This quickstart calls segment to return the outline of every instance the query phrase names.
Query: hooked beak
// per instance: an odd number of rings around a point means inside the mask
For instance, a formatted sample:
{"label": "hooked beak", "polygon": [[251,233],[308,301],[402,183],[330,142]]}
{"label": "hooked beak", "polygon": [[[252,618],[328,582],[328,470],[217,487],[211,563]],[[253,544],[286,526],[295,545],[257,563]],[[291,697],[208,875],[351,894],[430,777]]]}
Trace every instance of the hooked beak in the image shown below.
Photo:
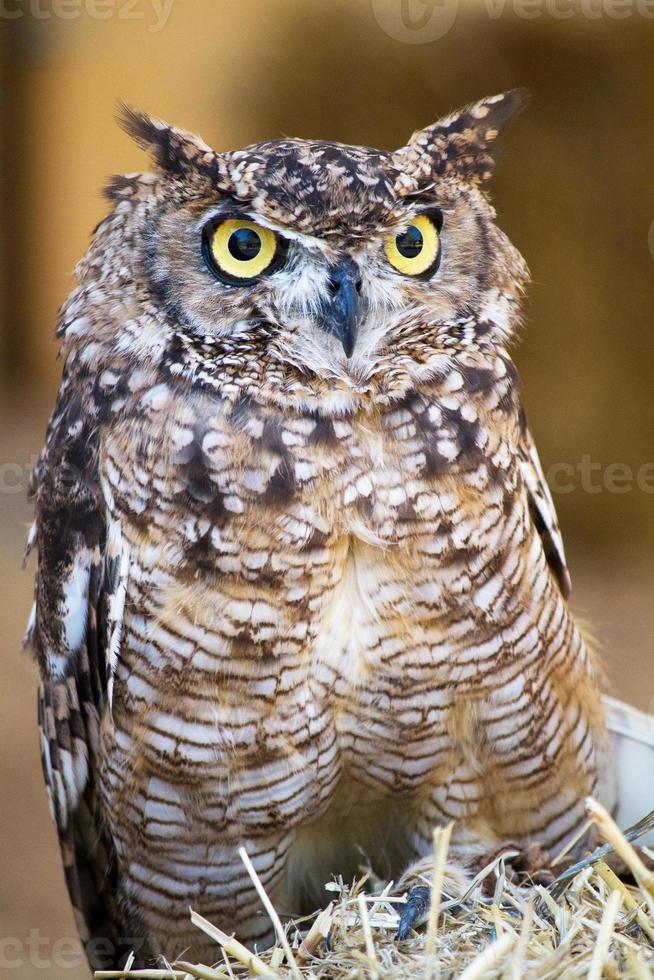
{"label": "hooked beak", "polygon": [[324,304],[323,318],[321,324],[322,329],[340,340],[347,358],[351,358],[357,338],[361,315],[360,302],[361,276],[357,264],[350,258],[345,258],[331,268],[328,283],[330,297]]}

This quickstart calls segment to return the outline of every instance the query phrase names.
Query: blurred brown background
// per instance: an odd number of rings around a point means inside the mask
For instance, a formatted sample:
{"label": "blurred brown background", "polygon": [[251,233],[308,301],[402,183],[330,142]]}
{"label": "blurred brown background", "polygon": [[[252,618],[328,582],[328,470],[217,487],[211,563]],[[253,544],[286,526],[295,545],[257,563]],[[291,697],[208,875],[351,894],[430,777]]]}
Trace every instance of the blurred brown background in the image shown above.
{"label": "blurred brown background", "polygon": [[17,648],[30,603],[32,569],[20,574],[20,554],[30,512],[24,493],[29,466],[38,451],[60,371],[51,337],[58,306],[70,288],[72,270],[105,206],[98,190],[109,174],[146,167],[143,156],[111,119],[119,98],[201,134],[219,150],[283,134],[329,138],[384,147],[400,146],[412,130],[469,100],[516,85],[527,85],[534,95],[529,111],[507,131],[493,193],[503,226],[526,257],[533,274],[524,338],[514,353],[524,380],[527,407],[545,466],[562,492],[555,493],[572,568],[575,606],[601,643],[610,691],[642,707],[654,706],[651,582],[654,570],[654,459],[652,418],[654,365],[654,6],[640,0],[632,8],[611,0],[478,0],[157,0],[4,0],[0,5],[1,143],[0,216],[1,378],[0,504],[2,512],[0,619],[0,802],[0,976],[84,978],[72,945],[61,940],[75,935],[39,772],[34,703],[34,670]]}

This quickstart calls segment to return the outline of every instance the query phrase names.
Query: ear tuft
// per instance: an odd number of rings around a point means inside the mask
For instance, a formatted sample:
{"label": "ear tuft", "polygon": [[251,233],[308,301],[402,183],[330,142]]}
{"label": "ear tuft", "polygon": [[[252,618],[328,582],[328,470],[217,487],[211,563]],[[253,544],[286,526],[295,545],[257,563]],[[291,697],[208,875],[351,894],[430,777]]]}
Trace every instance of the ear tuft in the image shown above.
{"label": "ear tuft", "polygon": [[193,170],[214,175],[222,171],[219,156],[198,136],[169,125],[158,119],[149,116],[122,103],[116,116],[119,126],[151,155],[152,159],[159,168],[170,174],[185,174]]}
{"label": "ear tuft", "polygon": [[518,88],[473,103],[445,117],[434,124],[413,134],[407,145],[391,155],[394,165],[400,172],[396,190],[401,195],[416,193],[435,179],[451,176],[473,185],[478,185],[489,178],[494,168],[495,158],[491,148],[501,127],[511,118],[523,110],[528,101],[527,89]]}

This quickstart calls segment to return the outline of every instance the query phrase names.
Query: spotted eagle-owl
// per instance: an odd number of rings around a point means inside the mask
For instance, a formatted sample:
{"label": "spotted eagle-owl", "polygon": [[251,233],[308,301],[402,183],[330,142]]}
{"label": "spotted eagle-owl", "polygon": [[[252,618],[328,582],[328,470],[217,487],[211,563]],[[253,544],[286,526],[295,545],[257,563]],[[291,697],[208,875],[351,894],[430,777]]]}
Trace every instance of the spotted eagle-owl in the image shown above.
{"label": "spotted eagle-owl", "polygon": [[98,226],[59,324],[66,367],[34,481],[38,578],[29,635],[39,661],[43,759],[69,887],[91,962],[107,966],[136,941],[143,962],[163,951],[216,957],[187,919],[189,905],[251,944],[266,942],[270,927],[237,849],[244,844],[265,887],[282,913],[320,907],[330,874],[353,875],[365,859],[381,875],[395,878],[430,851],[433,826],[454,820],[454,853],[486,853],[506,840],[552,848],[577,831],[603,759],[605,736],[595,670],[566,603],[569,582],[556,515],[522,411],[516,370],[508,354],[527,273],[523,259],[499,229],[484,189],[498,127],[522,105],[519,91],[476,103],[420,131],[395,153],[292,138],[219,154],[190,134],[125,109],[122,124],[155,158],[155,174],[117,177],[107,190],[113,210]]}

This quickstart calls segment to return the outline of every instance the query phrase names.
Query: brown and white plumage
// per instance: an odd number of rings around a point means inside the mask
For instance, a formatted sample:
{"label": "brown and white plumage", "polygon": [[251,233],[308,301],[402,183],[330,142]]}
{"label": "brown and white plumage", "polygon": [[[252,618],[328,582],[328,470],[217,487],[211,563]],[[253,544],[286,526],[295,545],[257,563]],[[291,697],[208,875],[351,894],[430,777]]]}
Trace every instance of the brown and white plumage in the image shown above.
{"label": "brown and white plumage", "polygon": [[[40,664],[43,755],[70,891],[93,964],[106,965],[135,945],[142,960],[192,947],[199,956],[211,956],[187,925],[189,904],[249,942],[265,941],[270,928],[236,851],[244,843],[267,890],[288,913],[318,906],[327,876],[355,873],[364,856],[380,874],[396,877],[430,851],[433,825],[455,820],[455,853],[482,853],[507,839],[553,847],[577,830],[603,754],[605,737],[593,666],[565,601],[570,584],[554,508],[522,411],[517,376],[506,349],[516,323],[527,269],[497,225],[482,186],[490,172],[496,128],[521,104],[519,92],[484,100],[420,132],[397,153],[286,139],[220,155],[190,135],[128,112],[125,125],[153,153],[158,172],[115,179],[109,191],[114,209],[98,228],[60,321],[66,369],[34,484],[39,570],[30,636]],[[240,286],[215,280],[200,245],[203,227],[228,215],[245,218],[283,238],[288,255],[276,271]],[[428,278],[401,275],[385,260],[384,243],[417,215],[436,209],[442,218],[440,267]],[[357,277],[358,330],[349,356],[328,322],[337,268]]]}

